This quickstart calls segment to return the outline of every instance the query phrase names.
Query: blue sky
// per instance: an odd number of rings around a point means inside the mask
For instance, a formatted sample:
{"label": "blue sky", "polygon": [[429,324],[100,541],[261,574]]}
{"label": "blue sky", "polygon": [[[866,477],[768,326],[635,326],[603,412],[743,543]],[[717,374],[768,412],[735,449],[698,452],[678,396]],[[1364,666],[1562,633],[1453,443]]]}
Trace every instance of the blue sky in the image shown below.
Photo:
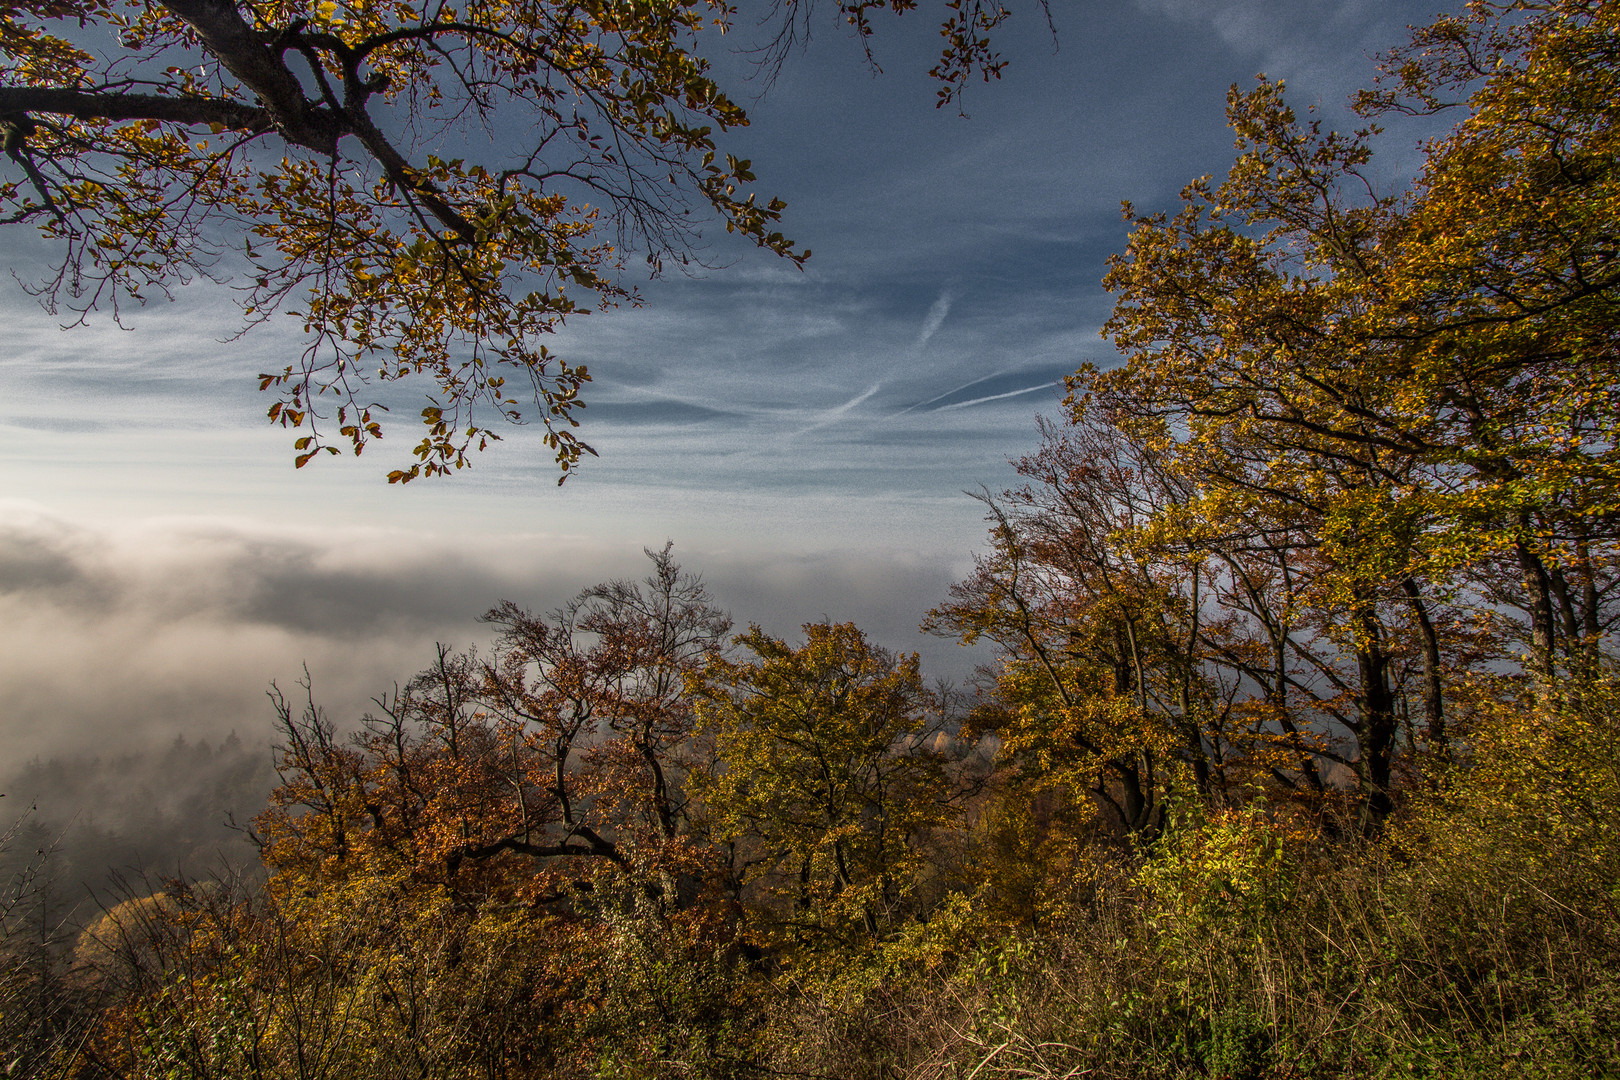
{"label": "blue sky", "polygon": [[[1008,485],[1011,459],[1032,448],[1036,413],[1056,411],[1063,374],[1114,355],[1097,333],[1111,305],[1100,285],[1107,257],[1125,242],[1119,201],[1168,210],[1185,182],[1230,163],[1223,96],[1261,71],[1286,79],[1296,108],[1319,104],[1330,126],[1352,126],[1343,100],[1370,77],[1373,56],[1436,8],[1377,0],[1054,0],[1056,48],[1036,7],[1019,8],[1000,40],[1010,65],[1002,82],[971,87],[965,117],[935,109],[927,71],[939,40],[925,13],[878,24],[876,77],[842,27],[827,21],[761,100],[741,56],[717,56],[723,81],[755,121],[731,146],[789,206],[785,232],[816,253],[804,271],[717,237],[706,252],[719,269],[640,283],[644,304],[571,321],[555,348],[591,367],[583,436],[601,452],[561,489],[536,433],[519,430],[457,478],[389,488],[381,476],[405,454],[405,430],[360,461],[325,461],[295,473],[286,435],[266,427],[254,377],[299,345],[290,325],[224,344],[236,327],[226,292],[208,285],[128,316],[128,332],[101,318],[66,333],[12,283],[0,298],[0,610],[12,644],[0,661],[5,753],[23,757],[83,743],[253,729],[269,717],[261,695],[270,678],[291,682],[305,662],[339,718],[427,661],[433,640],[470,645],[484,636],[473,617],[504,596],[543,609],[593,581],[639,571],[640,549],[669,539],[738,617],[789,635],[806,619],[853,619],[889,646],[923,650],[925,670],[960,681],[977,657],[915,632],[919,619],[967,569],[984,532],[981,507],[963,492]],[[1392,188],[1416,160],[1417,131],[1390,133],[1379,161]],[[23,277],[47,252],[16,232],[0,241]]]}

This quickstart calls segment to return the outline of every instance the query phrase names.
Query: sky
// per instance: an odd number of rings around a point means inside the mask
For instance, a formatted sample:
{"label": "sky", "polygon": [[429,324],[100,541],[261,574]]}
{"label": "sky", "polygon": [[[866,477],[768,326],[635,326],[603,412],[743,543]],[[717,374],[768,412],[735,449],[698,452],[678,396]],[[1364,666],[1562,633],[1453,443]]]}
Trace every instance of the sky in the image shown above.
{"label": "sky", "polygon": [[[642,573],[642,550],[668,541],[738,620],[791,638],[807,620],[853,620],[886,646],[922,652],[925,673],[960,682],[985,655],[917,632],[918,623],[968,571],[987,531],[975,493],[1013,483],[1012,460],[1034,448],[1036,414],[1057,415],[1065,373],[1118,359],[1098,332],[1112,304],[1099,281],[1127,235],[1119,203],[1173,210],[1181,186],[1231,163],[1224,94],[1261,72],[1286,80],[1295,107],[1318,106],[1329,127],[1355,127],[1344,99],[1371,78],[1374,56],[1444,5],[1378,0],[1052,0],[1055,42],[1037,5],[1019,5],[997,42],[1009,64],[1001,82],[971,86],[964,111],[936,110],[927,72],[939,41],[927,11],[878,24],[876,75],[851,37],[828,17],[770,87],[745,81],[746,56],[716,55],[721,82],[754,120],[729,146],[788,207],[784,231],[815,254],[803,270],[718,236],[705,253],[715,269],[638,282],[644,303],[570,321],[552,347],[591,369],[582,437],[600,452],[562,487],[537,432],[518,431],[455,478],[389,487],[382,476],[404,463],[405,431],[357,460],[327,459],[295,472],[287,434],[267,426],[255,376],[301,350],[295,327],[270,327],[239,340],[228,292],[199,284],[169,302],[65,331],[12,281],[0,286],[0,778],[33,757],[237,731],[263,738],[271,716],[264,691],[308,673],[335,720],[356,718],[367,701],[428,663],[435,640],[465,648],[490,637],[475,618],[504,597],[541,611],[596,581]],[[1417,159],[1417,131],[1391,130],[1375,166],[1395,189]],[[50,254],[35,238],[0,232],[0,253],[24,281]]]}

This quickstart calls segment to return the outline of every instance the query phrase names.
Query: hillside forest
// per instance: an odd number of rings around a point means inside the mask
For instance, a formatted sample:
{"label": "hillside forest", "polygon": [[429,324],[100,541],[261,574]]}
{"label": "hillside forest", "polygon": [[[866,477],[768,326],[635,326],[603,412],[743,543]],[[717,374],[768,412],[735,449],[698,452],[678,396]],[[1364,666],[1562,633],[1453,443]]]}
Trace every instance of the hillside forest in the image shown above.
{"label": "hillside forest", "polygon": [[[990,531],[975,568],[925,617],[928,631],[994,649],[970,686],[946,688],[848,622],[809,623],[792,639],[734,623],[671,545],[649,550],[646,577],[594,584],[549,613],[500,602],[485,617],[492,641],[469,652],[443,646],[363,717],[328,717],[311,685],[277,688],[274,792],[244,827],[262,868],[133,881],[68,937],[43,934],[37,858],[13,830],[0,993],[0,1049],[8,1076],[61,1078],[917,1078],[1104,1078],[1599,1077],[1620,1072],[1620,447],[1620,2],[1480,3],[1412,31],[1354,102],[1363,130],[1331,132],[1268,80],[1229,94],[1236,158],[1225,178],[1193,180],[1172,212],[1125,210],[1130,239],[1106,268],[1118,365],[1078,369],[1011,489],[980,494]],[[1406,184],[1391,192],[1374,163],[1383,121],[1415,115],[1438,124]]]}

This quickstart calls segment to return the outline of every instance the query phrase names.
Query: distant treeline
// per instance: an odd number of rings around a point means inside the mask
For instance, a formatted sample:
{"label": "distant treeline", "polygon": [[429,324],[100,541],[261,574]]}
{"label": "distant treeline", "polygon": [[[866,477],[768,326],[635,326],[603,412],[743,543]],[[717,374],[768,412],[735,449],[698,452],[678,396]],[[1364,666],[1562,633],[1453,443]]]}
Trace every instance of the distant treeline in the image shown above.
{"label": "distant treeline", "polygon": [[218,744],[178,736],[167,748],[135,750],[111,755],[84,754],[35,759],[0,781],[5,824],[15,828],[10,842],[0,854],[0,873],[8,882],[33,870],[38,886],[48,886],[52,907],[74,933],[103,906],[127,899],[126,890],[148,880],[259,871],[257,851],[232,821],[246,825],[262,807],[275,783],[273,756],[266,739],[247,744],[233,732]]}

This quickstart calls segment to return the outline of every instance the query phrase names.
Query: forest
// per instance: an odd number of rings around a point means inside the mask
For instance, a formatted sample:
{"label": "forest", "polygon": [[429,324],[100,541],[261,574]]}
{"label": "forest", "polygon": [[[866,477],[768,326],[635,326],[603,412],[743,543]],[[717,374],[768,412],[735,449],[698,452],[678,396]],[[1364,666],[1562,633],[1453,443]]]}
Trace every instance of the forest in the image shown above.
{"label": "forest", "polygon": [[[1280,82],[1233,88],[1226,107],[1237,150],[1226,176],[1193,180],[1175,212],[1125,211],[1130,239],[1105,270],[1118,365],[1079,367],[1010,489],[980,494],[989,530],[975,568],[923,620],[928,632],[993,649],[968,686],[933,685],[918,661],[829,618],[787,639],[735,623],[671,544],[648,549],[645,577],[590,584],[552,612],[499,601],[484,615],[488,645],[440,649],[363,716],[329,717],[310,683],[275,688],[275,775],[267,806],[241,825],[262,867],[135,881],[70,934],[42,941],[39,882],[50,853],[19,824],[7,835],[0,1054],[8,1075],[59,1078],[922,1078],[1314,1080],[1318,1078],[1620,1076],[1620,424],[1620,2],[1478,3],[1412,30],[1354,102],[1365,128],[1342,134],[1293,109]],[[411,256],[422,275],[507,228],[513,244],[566,253],[568,274],[592,276],[597,258],[520,193],[459,235],[448,199],[475,167],[445,162],[407,177],[452,239]],[[942,95],[993,69],[991,8],[952,2]],[[1383,121],[1439,118],[1409,184],[1389,193],[1374,163]],[[429,304],[402,275],[391,300],[358,267],[321,319],[402,318],[391,303]],[[799,255],[735,189],[749,165],[732,159],[710,193],[761,246]],[[414,476],[446,471],[480,436],[431,415]],[[566,367],[550,401],[562,469],[578,466]],[[515,322],[550,317],[533,297],[505,302]],[[699,152],[708,135],[634,120]],[[442,367],[468,394],[505,391]],[[68,230],[41,200],[27,214]],[[885,5],[842,3],[852,20]],[[288,244],[286,222],[257,235]]]}

